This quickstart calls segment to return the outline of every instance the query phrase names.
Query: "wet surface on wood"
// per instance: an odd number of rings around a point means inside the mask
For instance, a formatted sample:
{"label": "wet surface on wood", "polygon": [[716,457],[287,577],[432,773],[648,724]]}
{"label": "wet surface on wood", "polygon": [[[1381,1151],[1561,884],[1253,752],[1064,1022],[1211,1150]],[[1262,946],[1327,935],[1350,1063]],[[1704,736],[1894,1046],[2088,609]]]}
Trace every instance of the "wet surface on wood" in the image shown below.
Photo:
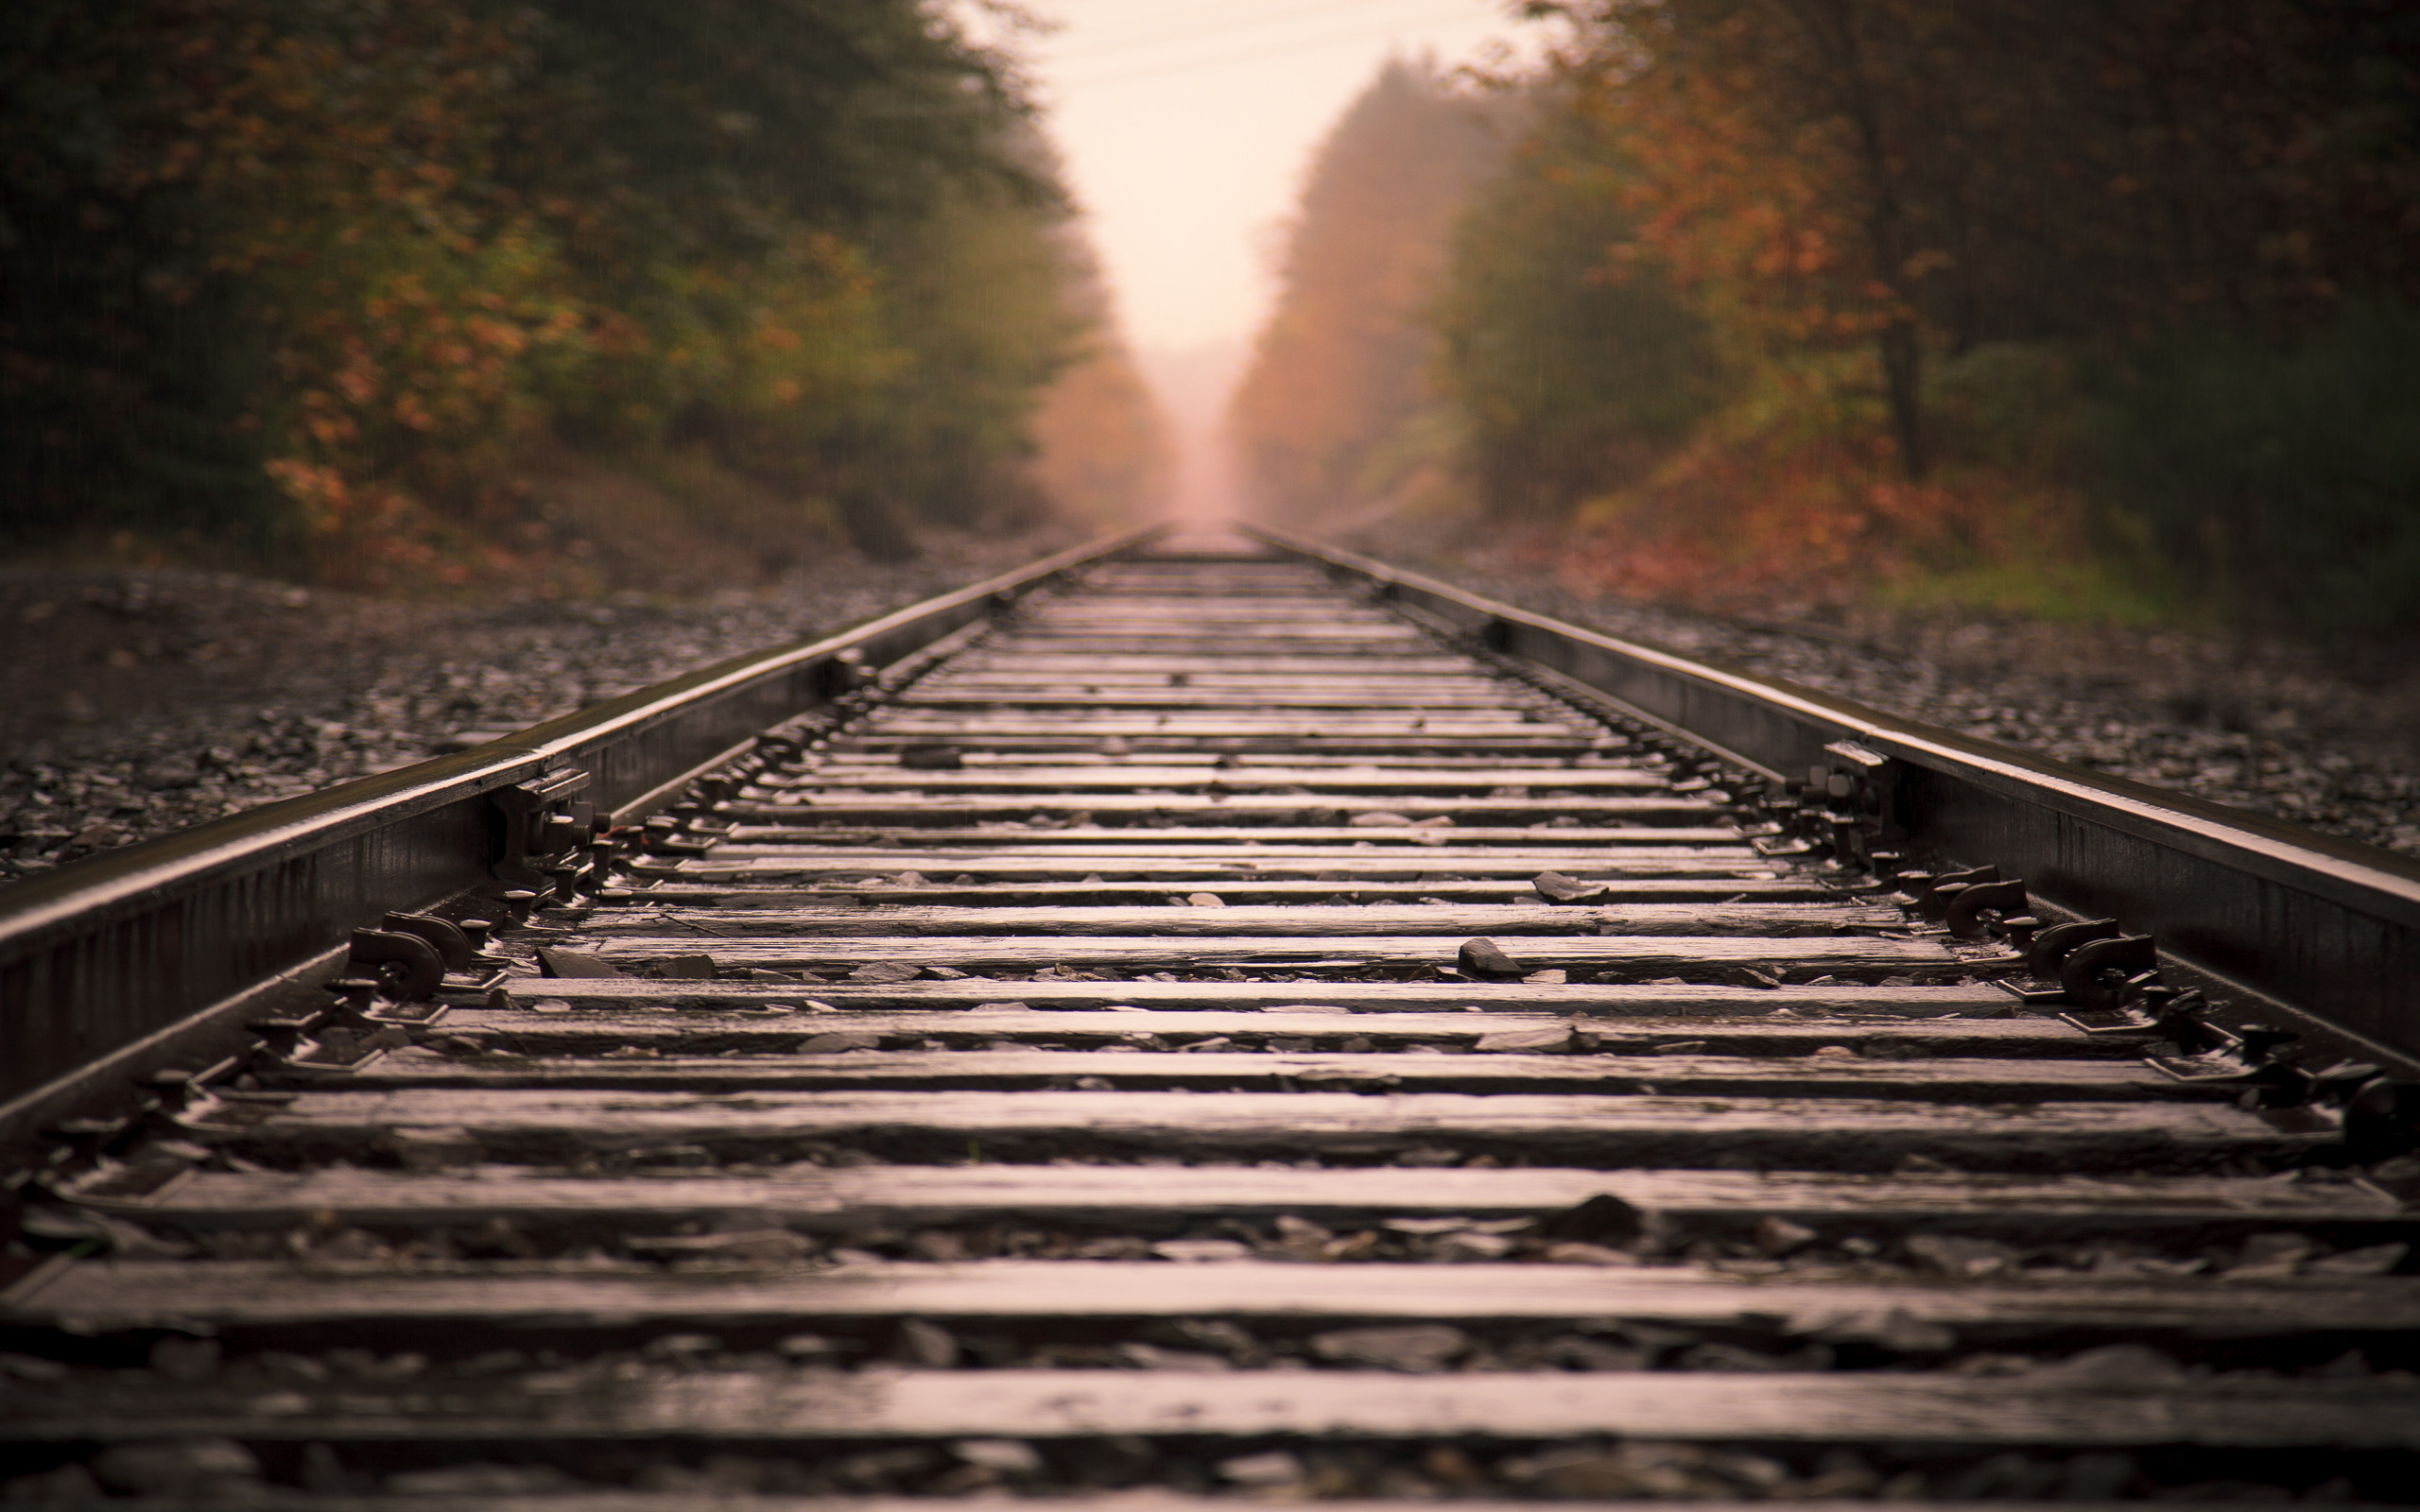
{"label": "wet surface on wood", "polygon": [[976,1166],[832,1167],[812,1165],[580,1177],[527,1167],[483,1165],[423,1172],[333,1167],[291,1172],[199,1172],[164,1190],[95,1204],[181,1228],[290,1228],[326,1211],[353,1224],[403,1228],[514,1218],[542,1224],[597,1218],[647,1228],[741,1214],[803,1231],[837,1234],[889,1225],[1089,1223],[1115,1232],[1163,1235],[1206,1222],[1294,1215],[1337,1231],[1394,1220],[1532,1221],[1607,1194],[1684,1231],[1749,1238],[1760,1218],[1777,1215],[1825,1235],[1956,1231],[2022,1239],[2168,1227],[2194,1231],[2281,1225],[2342,1228],[2390,1237],[2410,1224],[2399,1202],[2348,1183],[2284,1183],[2237,1177],[2012,1177],[1982,1174],[1876,1176],[1792,1171],[1507,1169],[1312,1169],[1215,1166]]}
{"label": "wet surface on wood", "polygon": [[660,1145],[696,1146],[728,1158],[786,1158],[803,1144],[827,1141],[889,1159],[920,1163],[969,1155],[1023,1162],[1085,1156],[1219,1160],[1312,1158],[1339,1164],[1387,1164],[1434,1152],[1436,1164],[1528,1160],[1608,1166],[1746,1161],[1754,1166],[1888,1171],[1916,1155],[1982,1171],[2204,1171],[2223,1160],[2287,1157],[2324,1142],[2225,1104],[2014,1101],[1978,1107],[1858,1098],[1425,1092],[1399,1090],[1376,1075],[1282,1092],[911,1091],[831,1092],[424,1089],[297,1093],[272,1101],[227,1103],[188,1123],[190,1134],[262,1160],[324,1159],[372,1146],[382,1133],[413,1128],[463,1129],[484,1149],[529,1162],[637,1155]]}
{"label": "wet surface on wood", "polygon": [[[1253,905],[1237,903],[1218,893],[1219,904],[1193,906],[1188,892],[1164,892],[1158,907],[1030,907],[1017,911],[892,904],[871,913],[842,898],[787,910],[726,906],[714,921],[717,929],[757,939],[821,936],[961,936],[978,933],[1085,936],[1098,935],[1202,937],[1449,935],[1741,936],[1769,938],[1904,934],[1906,919],[1896,909],[1823,904],[1640,904],[1578,907],[1410,903]],[[627,941],[650,936],[695,938],[694,927],[680,917],[640,914],[606,936]]]}
{"label": "wet surface on wood", "polygon": [[[993,976],[1063,968],[1149,971],[1199,971],[1249,967],[1260,971],[1433,971],[1455,968],[1456,939],[1452,935],[1246,935],[1223,931],[1208,936],[1072,935],[1040,937],[1006,935],[942,938],[857,935],[809,936],[789,939],[702,933],[688,937],[706,944],[718,965],[738,969],[851,971],[877,963],[916,970],[942,969]],[[1761,968],[1777,983],[1847,971],[1876,980],[1897,972],[1957,979],[1963,964],[1960,956],[1935,941],[1880,937],[1551,936],[1519,937],[1516,960],[1528,970],[1579,969],[1609,980],[1720,979],[1726,971]],[[666,954],[660,938],[619,936],[599,925],[606,959],[633,968]]]}
{"label": "wet surface on wood", "polygon": [[[1328,1088],[1503,1092],[1561,1091],[1858,1095],[1945,1101],[2188,1099],[2225,1100],[2225,1091],[2182,1084],[2139,1065],[2052,1060],[2015,1064],[1960,1058],[1919,1065],[1824,1058],[1800,1066],[1771,1059],[1673,1056],[1646,1060],[1626,1057],[1434,1054],[1408,1060],[1386,1055],[1187,1053],[1173,1057],[1143,1051],[890,1050],[869,1056],[857,1034],[838,1030],[796,1040],[801,1053],[656,1055],[602,1062],[591,1056],[538,1056],[526,1051],[491,1051],[474,1058],[428,1050],[397,1050],[344,1078],[346,1085],[366,1088],[534,1087],[728,1091],[827,1089],[1038,1089],[1106,1083],[1098,1090],[1248,1091]],[[814,1055],[820,1041],[830,1042],[833,1054]],[[307,1071],[282,1080],[311,1082]]]}
{"label": "wet surface on wood", "polygon": [[1280,1323],[1485,1322],[1599,1316],[1788,1339],[1845,1332],[1844,1320],[1897,1314],[1911,1324],[1953,1331],[1969,1344],[2004,1344],[2056,1328],[2074,1337],[2279,1338],[2308,1332],[2420,1333],[2420,1297],[2393,1282],[2244,1282],[2226,1292],[2085,1278],[1927,1286],[1848,1277],[1770,1279],[1682,1266],[1618,1270],[1569,1265],[1347,1265],[994,1261],[970,1264],[856,1263],[826,1267],[737,1263],[703,1284],[704,1271],[524,1263],[503,1269],[438,1267],[406,1273],[352,1264],[95,1263],[77,1267],[24,1300],[25,1310],[107,1328],[182,1319],[221,1329],[292,1330],[337,1323],[596,1329],[613,1319],[697,1324],[720,1331],[909,1316],[945,1321],[1229,1317],[1265,1337]]}
{"label": "wet surface on wood", "polygon": [[[803,1038],[838,1032],[857,1037],[863,1049],[988,1049],[1339,1052],[1353,1040],[1368,1041],[1368,1050],[1495,1051],[1659,1057],[1653,1063],[1711,1055],[1781,1057],[1775,1067],[1808,1072],[1846,1059],[1936,1063],[1945,1057],[1986,1057],[1996,1067],[2018,1057],[2112,1062],[2139,1069],[2142,1037],[2084,1038],[2036,1018],[1961,1018],[1959,1006],[1997,1007],[1948,988],[1928,992],[1936,1016],[1833,1013],[1812,1022],[1793,1010],[1752,1017],[1700,1017],[1685,1026],[1660,1027],[1571,1010],[1565,1016],[1515,1009],[1422,1011],[1406,988],[1379,1000],[1367,986],[1344,989],[1365,1012],[1332,1004],[1295,1003],[1257,1008],[1178,1005],[1189,995],[1211,1001],[1213,984],[1177,988],[1142,1020],[1132,1004],[1091,1013],[1015,1002],[985,1002],[923,1010],[821,1005],[804,1009],[703,984],[685,986],[623,981],[563,983],[544,1006],[463,1010],[447,1021],[482,1035],[501,1054],[597,1053],[631,1044],[757,1052],[794,1051]],[[1630,1011],[1609,990],[1579,993],[1611,1014]],[[1165,984],[1131,984],[1128,996],[1172,990]],[[1020,984],[1020,990],[1047,1002],[1046,984]],[[1780,989],[1803,1002],[1824,989]]]}
{"label": "wet surface on wood", "polygon": [[1930,1444],[2420,1449],[2420,1390],[2362,1383],[2179,1383],[2164,1390],[2079,1388],[2063,1383],[1779,1374],[1746,1383],[1718,1376],[1479,1375],[1429,1382],[1379,1371],[1347,1376],[1043,1371],[906,1371],[868,1378],[861,1373],[706,1371],[631,1382],[565,1382],[493,1377],[435,1393],[424,1387],[354,1385],[340,1393],[238,1392],[170,1384],[101,1390],[82,1412],[56,1397],[34,1402],[13,1431],[34,1440],[240,1435],[274,1440],[484,1442],[699,1435],[725,1442],[969,1437],[1032,1438],[1150,1435],[1519,1439],[1593,1435],[1734,1441]]}
{"label": "wet surface on wood", "polygon": [[1006,825],[980,831],[920,830],[907,833],[837,829],[809,843],[779,847],[724,843],[708,857],[642,868],[645,875],[689,878],[769,873],[827,874],[894,868],[1046,875],[1053,869],[1118,875],[1196,874],[1326,880],[1533,876],[1549,868],[1605,882],[1634,876],[1774,878],[1778,869],[1720,829],[1561,829],[1477,833],[1409,827],[1400,830],[1311,829],[1149,831]]}
{"label": "wet surface on wood", "polygon": [[[1809,985],[1745,983],[1737,987],[1661,979],[1646,984],[1520,983],[1518,991],[1484,990],[1488,984],[1437,981],[1165,979],[1175,972],[1133,980],[1093,980],[1066,973],[1007,983],[989,978],[901,977],[888,982],[873,980],[886,972],[811,983],[800,981],[666,979],[632,976],[523,982],[518,989],[524,998],[573,1006],[637,1004],[761,1012],[918,1006],[962,1012],[1030,1006],[1055,1009],[1304,1011],[1371,1014],[1431,1010],[1495,1014],[1564,1013],[1613,1019],[1732,1014],[1831,1024],[1844,1017],[2006,1020],[2030,1045],[2064,1044],[2078,1055],[2102,1055],[2130,1042],[2125,1037],[2086,1039],[2053,1020],[2017,1017],[2009,995],[1984,986],[1871,986],[1839,979]],[[1097,1021],[1064,1020],[1072,1029]],[[487,1011],[466,1005],[456,1013]]]}

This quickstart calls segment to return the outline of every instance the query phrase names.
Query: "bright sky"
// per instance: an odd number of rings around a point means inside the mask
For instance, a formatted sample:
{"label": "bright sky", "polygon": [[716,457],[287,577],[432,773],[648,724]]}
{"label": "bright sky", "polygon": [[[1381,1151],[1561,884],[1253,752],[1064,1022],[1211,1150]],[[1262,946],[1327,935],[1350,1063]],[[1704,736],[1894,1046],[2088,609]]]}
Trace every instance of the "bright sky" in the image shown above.
{"label": "bright sky", "polygon": [[1482,59],[1491,41],[1522,42],[1530,51],[1537,28],[1506,18],[1504,0],[1028,0],[1032,14],[1062,23],[1061,30],[1024,43],[1073,184],[1115,290],[1129,337],[1137,348],[1166,352],[1250,339],[1273,292],[1268,273],[1271,246],[1319,141],[1388,56],[1431,53],[1446,66]]}

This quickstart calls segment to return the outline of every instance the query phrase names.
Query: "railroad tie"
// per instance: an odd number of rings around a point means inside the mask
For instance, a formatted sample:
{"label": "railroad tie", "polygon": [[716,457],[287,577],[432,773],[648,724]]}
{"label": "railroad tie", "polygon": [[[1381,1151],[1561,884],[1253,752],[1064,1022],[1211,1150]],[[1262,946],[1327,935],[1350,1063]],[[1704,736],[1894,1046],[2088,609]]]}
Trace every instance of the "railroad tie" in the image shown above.
{"label": "railroad tie", "polygon": [[2146,1063],[2161,1038],[2148,1022],[2099,1034],[2017,997],[2007,938],[1961,937],[1878,875],[1755,839],[1743,770],[1678,751],[1652,724],[1508,674],[1488,649],[1264,546],[1188,537],[1098,562],[710,786],[679,826],[614,851],[613,877],[484,940],[501,980],[314,1057],[305,1031],[36,1203],[59,1245],[4,1293],[0,1409],[24,1495],[279,1493],[278,1505],[669,1507],[714,1496],[874,1499],[1006,1494],[1173,1508],[1207,1500],[2123,1500],[2153,1495],[2420,1497],[2420,1307],[2398,1195],[2319,1160],[2341,1131]]}

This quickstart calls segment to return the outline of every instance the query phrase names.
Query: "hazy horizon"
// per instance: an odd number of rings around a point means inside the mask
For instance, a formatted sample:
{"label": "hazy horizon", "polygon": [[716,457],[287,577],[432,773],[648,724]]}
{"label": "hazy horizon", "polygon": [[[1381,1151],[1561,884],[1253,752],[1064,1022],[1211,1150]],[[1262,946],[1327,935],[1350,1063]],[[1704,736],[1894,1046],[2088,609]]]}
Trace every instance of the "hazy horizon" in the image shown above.
{"label": "hazy horizon", "polygon": [[1533,50],[1539,28],[1506,17],[1499,0],[1311,0],[1284,6],[1251,0],[1155,7],[1121,0],[1045,0],[1029,9],[1061,29],[1018,43],[1111,291],[1119,324],[1168,417],[1184,456],[1178,496],[1188,514],[1224,497],[1223,460],[1213,448],[1220,409],[1270,307],[1275,287],[1272,261],[1308,163],[1322,139],[1390,57],[1431,56],[1442,69],[1505,57],[1503,46]]}

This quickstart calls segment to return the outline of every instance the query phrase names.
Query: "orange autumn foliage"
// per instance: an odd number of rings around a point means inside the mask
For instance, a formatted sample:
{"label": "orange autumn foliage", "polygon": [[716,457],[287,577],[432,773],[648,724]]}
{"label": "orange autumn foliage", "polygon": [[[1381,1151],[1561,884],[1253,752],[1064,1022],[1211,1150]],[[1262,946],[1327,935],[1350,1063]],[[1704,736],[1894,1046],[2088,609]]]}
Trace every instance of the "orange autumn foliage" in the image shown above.
{"label": "orange autumn foliage", "polygon": [[1436,340],[1422,318],[1446,266],[1450,229],[1472,186],[1485,175],[1498,149],[1478,103],[1423,66],[1390,60],[1339,121],[1316,153],[1284,239],[1279,300],[1255,339],[1252,360],[1230,402],[1228,420],[1244,482],[1256,506],[1277,518],[1298,521],[1330,515],[1389,494],[1417,454],[1421,423],[1436,400],[1425,374]]}
{"label": "orange autumn foliage", "polygon": [[259,439],[259,469],[296,510],[303,567],[321,580],[373,585],[406,574],[458,581],[520,566],[520,554],[482,529],[510,513],[491,481],[544,415],[531,382],[554,353],[577,351],[588,322],[553,269],[550,237],[536,217],[477,183],[492,175],[493,120],[507,108],[527,25],[513,13],[450,4],[351,9],[331,26],[298,26],[263,0],[158,0],[119,18],[128,52],[114,79],[135,130],[95,188],[124,201],[164,196],[195,207],[182,235],[199,254],[147,272],[149,291],[173,305],[241,287],[244,329],[260,345],[262,370],[234,428]]}
{"label": "orange autumn foliage", "polygon": [[1837,609],[1967,558],[2057,546],[2043,535],[2073,532],[2074,497],[1982,473],[1910,484],[1891,474],[1888,440],[1871,433],[1828,437],[1783,436],[1695,444],[1667,463],[1648,485],[1590,505],[1556,541],[1555,570],[1569,580],[1648,600],[1676,602],[1755,618],[1790,617]]}
{"label": "orange autumn foliage", "polygon": [[[22,0],[0,9],[0,541],[40,542],[120,532],[187,542],[221,560],[363,587],[495,579],[582,581],[579,536],[531,486],[531,459],[571,449],[664,479],[717,475],[791,507],[796,533],[911,550],[908,518],[953,519],[995,481],[1022,476],[1035,397],[1071,355],[1076,328],[1052,260],[1068,210],[1008,60],[919,0],[694,0],[676,8],[623,0]],[[683,482],[665,504],[711,513],[728,488]]]}
{"label": "orange autumn foliage", "polygon": [[[1865,253],[1852,201],[1838,191],[1856,176],[1839,121],[1791,121],[1771,113],[1755,78],[1734,67],[1689,67],[1669,57],[1629,71],[1602,58],[1585,59],[1574,70],[1574,109],[1599,122],[1625,163],[1616,196],[1636,217],[1634,235],[1602,248],[1604,273],[1618,280],[1650,260],[1676,284],[1709,304],[1731,339],[1766,352],[1812,344],[1838,347],[1868,336],[1900,311]],[[1747,16],[1732,16],[1718,28],[1727,41],[1748,24]]]}
{"label": "orange autumn foliage", "polygon": [[[1474,502],[1496,522],[1564,517],[1561,548],[1630,591],[1751,605],[1764,592],[1805,604],[1933,585],[2098,575],[2143,602],[2219,599],[2320,622],[2411,623],[2420,571],[2419,450],[2399,439],[2420,372],[2405,333],[2420,314],[2420,30],[2391,2],[2050,0],[1945,7],[1930,0],[1571,0],[1562,42],[1540,75],[1507,81],[1536,105],[1538,122],[1459,237],[1440,386],[1461,406]],[[1679,428],[1657,421],[1641,397],[1672,392],[1673,350],[1646,314],[1678,307],[1703,321],[1726,387]]]}

